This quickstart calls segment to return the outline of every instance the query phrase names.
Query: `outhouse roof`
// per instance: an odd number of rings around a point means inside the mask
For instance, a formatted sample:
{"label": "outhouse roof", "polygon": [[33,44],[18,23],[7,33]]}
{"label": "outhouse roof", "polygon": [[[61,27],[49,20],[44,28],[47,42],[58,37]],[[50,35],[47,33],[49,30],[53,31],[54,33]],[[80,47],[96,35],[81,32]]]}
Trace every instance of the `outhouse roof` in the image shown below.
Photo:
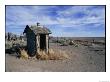
{"label": "outhouse roof", "polygon": [[51,32],[48,28],[41,26],[33,25],[29,28],[36,34],[51,34]]}

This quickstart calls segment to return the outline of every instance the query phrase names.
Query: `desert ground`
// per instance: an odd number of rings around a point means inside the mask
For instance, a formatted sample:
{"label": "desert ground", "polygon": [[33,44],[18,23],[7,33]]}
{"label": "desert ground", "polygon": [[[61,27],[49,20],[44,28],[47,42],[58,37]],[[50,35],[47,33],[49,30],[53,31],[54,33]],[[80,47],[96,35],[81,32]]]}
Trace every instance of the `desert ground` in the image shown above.
{"label": "desert ground", "polygon": [[[16,58],[15,54],[10,54],[6,53],[5,58],[6,62],[5,60],[6,67],[5,71],[8,72],[105,72],[106,70],[106,63],[105,56],[106,58],[105,48],[105,44],[95,43],[90,44],[92,45],[85,45],[78,43],[77,42],[77,46],[71,45],[62,45],[59,43],[51,42],[50,40],[49,44],[49,48],[52,49],[57,52],[57,50],[61,50],[66,52],[65,53],[69,56],[69,58],[61,60],[46,60],[30,59],[26,60],[24,59],[20,59]],[[90,41],[94,38],[71,38],[74,40],[83,40]],[[95,41],[102,42],[106,43],[105,42],[105,38],[95,38]]]}

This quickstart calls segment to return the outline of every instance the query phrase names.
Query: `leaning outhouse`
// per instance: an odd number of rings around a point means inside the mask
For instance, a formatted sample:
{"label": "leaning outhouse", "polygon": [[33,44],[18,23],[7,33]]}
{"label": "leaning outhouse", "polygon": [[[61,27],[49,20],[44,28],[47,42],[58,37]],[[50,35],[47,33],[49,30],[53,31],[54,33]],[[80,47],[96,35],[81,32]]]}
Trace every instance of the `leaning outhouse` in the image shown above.
{"label": "leaning outhouse", "polygon": [[38,53],[39,50],[43,50],[48,53],[49,49],[49,34],[51,34],[51,31],[47,28],[39,25],[39,23],[37,23],[37,25],[30,26],[26,25],[26,29],[25,27],[23,34],[26,33],[27,43],[27,51],[29,55],[29,56],[33,57],[34,56]]}

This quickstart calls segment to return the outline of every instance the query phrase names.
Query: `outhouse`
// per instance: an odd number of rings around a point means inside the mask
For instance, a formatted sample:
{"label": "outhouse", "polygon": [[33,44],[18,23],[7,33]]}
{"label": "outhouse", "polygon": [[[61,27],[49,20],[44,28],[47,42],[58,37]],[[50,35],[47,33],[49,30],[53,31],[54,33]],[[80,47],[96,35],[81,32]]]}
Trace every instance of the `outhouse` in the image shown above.
{"label": "outhouse", "polygon": [[26,25],[26,29],[25,27],[23,34],[25,33],[26,34],[27,42],[27,51],[29,55],[29,56],[33,57],[34,56],[38,53],[38,51],[42,50],[46,52],[47,54],[49,51],[49,34],[51,34],[51,31],[47,28],[43,26],[40,26],[38,22],[36,25],[31,25],[33,26]]}

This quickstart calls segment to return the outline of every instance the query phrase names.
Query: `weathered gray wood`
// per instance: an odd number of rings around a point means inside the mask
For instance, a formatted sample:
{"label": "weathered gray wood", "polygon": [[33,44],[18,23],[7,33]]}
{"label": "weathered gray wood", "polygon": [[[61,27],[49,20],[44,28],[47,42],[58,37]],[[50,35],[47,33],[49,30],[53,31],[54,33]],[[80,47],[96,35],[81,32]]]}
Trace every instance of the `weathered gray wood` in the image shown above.
{"label": "weathered gray wood", "polygon": [[49,46],[49,42],[48,44],[49,36],[50,35],[46,35],[46,51],[48,54]]}
{"label": "weathered gray wood", "polygon": [[36,45],[37,51],[36,49],[37,53],[40,49],[40,45],[39,42],[40,44],[39,35],[37,35],[36,38]]}

